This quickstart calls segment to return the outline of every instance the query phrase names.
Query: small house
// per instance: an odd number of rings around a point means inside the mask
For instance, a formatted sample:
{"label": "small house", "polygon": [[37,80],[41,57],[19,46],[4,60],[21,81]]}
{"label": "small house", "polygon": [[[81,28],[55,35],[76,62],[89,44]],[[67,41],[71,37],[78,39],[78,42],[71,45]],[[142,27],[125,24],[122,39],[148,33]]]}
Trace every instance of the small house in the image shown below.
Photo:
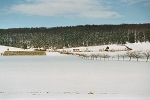
{"label": "small house", "polygon": [[80,52],[80,49],[73,49],[73,52]]}
{"label": "small house", "polygon": [[105,50],[105,51],[109,51],[109,47],[107,46]]}

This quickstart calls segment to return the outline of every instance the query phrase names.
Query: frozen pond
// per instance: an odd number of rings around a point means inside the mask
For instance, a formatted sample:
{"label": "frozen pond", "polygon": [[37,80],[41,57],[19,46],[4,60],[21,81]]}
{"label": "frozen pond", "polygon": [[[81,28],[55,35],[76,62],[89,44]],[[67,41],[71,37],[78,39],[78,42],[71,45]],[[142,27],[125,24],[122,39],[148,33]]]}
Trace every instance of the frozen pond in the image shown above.
{"label": "frozen pond", "polygon": [[99,99],[106,100],[129,100],[127,99],[134,100],[138,99],[141,100],[150,100],[150,62],[122,61],[110,61],[88,60],[82,59],[78,57],[72,56],[31,56],[33,57],[27,56],[18,56],[6,57],[0,56],[0,100],[20,100],[22,99],[27,100],[31,99],[32,100],[101,100]]}

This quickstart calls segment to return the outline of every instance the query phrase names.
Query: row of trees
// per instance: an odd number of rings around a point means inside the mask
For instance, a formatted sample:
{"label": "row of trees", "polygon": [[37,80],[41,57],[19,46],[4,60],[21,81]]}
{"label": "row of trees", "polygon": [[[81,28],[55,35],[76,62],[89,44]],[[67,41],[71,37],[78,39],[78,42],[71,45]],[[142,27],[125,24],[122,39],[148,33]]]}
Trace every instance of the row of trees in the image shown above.
{"label": "row of trees", "polygon": [[54,47],[58,48],[69,47],[88,46],[98,45],[111,44],[124,44],[127,42],[131,43],[138,42],[144,42],[149,41],[150,43],[150,25],[149,23],[147,24],[131,24],[111,25],[84,25],[76,26],[58,27],[48,28],[44,27],[38,28],[18,28],[4,29],[0,29],[0,45],[3,45],[17,47],[21,47],[26,49],[27,47],[42,48],[40,47],[47,48]]}
{"label": "row of trees", "polygon": [[[150,50],[148,50],[143,52],[141,51],[135,51],[131,52],[129,51],[125,54],[118,54],[117,57],[118,61],[119,61],[121,57],[124,62],[125,57],[129,57],[129,61],[131,61],[132,58],[136,58],[138,62],[139,60],[139,58],[146,58],[146,61],[147,63],[150,57]],[[72,53],[67,53],[69,54],[76,55],[82,58],[86,59],[95,60],[99,60],[97,59],[102,60],[103,58],[104,62],[107,58],[109,61],[110,56],[111,57],[112,59],[113,61],[114,57],[113,55],[112,58],[111,56],[107,54],[92,54],[90,55],[86,54],[74,53],[76,54]]]}

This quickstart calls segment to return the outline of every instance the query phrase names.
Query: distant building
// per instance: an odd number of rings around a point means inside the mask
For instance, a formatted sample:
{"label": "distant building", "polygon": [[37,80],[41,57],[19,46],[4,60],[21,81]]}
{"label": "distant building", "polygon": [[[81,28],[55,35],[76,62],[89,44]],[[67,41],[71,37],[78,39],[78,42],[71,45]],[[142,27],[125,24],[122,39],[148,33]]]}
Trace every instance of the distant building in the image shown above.
{"label": "distant building", "polygon": [[80,52],[80,49],[73,49],[73,52]]}
{"label": "distant building", "polygon": [[105,51],[109,51],[109,47],[107,46],[105,50]]}

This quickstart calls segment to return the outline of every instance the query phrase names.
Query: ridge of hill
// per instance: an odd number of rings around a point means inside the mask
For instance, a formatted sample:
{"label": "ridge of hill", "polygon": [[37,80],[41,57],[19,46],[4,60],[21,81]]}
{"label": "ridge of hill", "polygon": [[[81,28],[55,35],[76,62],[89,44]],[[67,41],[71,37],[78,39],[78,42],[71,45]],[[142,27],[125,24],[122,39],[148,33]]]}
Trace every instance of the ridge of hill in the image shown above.
{"label": "ridge of hill", "polygon": [[84,25],[74,26],[58,27],[48,28],[44,27],[36,28],[18,28],[4,29],[0,29],[0,45],[11,46],[13,47],[24,48],[24,49],[29,48],[55,48],[60,49],[64,47],[70,48],[71,47],[90,46],[106,45],[111,44],[126,44],[127,42],[131,43],[144,42],[150,42],[150,24],[148,23],[144,24],[130,24],[110,25]]}

